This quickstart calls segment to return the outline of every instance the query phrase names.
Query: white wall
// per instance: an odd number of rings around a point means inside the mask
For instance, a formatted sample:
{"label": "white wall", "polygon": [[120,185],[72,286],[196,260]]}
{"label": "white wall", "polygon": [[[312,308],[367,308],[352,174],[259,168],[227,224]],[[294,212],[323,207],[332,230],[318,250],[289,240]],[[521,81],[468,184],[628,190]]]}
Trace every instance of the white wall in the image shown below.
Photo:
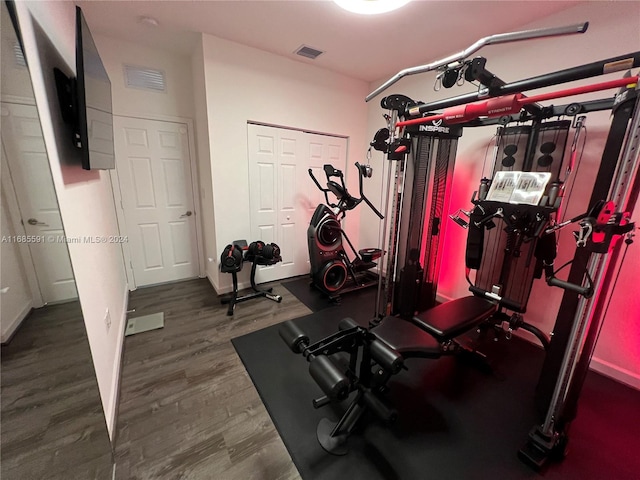
{"label": "white wall", "polygon": [[[366,135],[366,104],[362,101],[369,87],[366,83],[315,67],[208,35],[202,35],[211,170],[216,232],[209,232],[210,237],[215,234],[215,245],[207,245],[215,262],[207,262],[207,274],[218,291],[228,288],[231,282],[229,275],[219,276],[217,263],[221,248],[232,240],[250,237],[250,219],[247,147],[247,122],[251,121],[349,137],[347,183],[349,188],[357,190],[357,176],[353,162],[364,162],[367,142]],[[354,245],[358,245],[359,215],[351,215],[346,228]]]}
{"label": "white wall", "polygon": [[[584,21],[591,22],[586,34],[487,47],[475,54],[487,57],[487,68],[507,82],[523,79],[640,50],[640,2],[586,2],[541,21],[522,26],[522,30],[575,24]],[[592,366],[600,371],[640,388],[640,301],[638,296],[633,294],[633,272],[640,269],[639,245],[633,245],[627,258],[595,354]],[[482,174],[487,144],[495,131],[494,126],[473,129],[467,128],[459,143],[452,189],[451,211],[461,208],[468,209],[472,192],[476,189]],[[588,144],[583,156],[578,178],[568,213],[579,213],[584,210],[609,127],[609,112],[601,112],[587,115]],[[444,259],[438,286],[439,294],[445,298],[456,298],[468,294],[467,284],[464,278],[464,254],[466,231],[449,221],[445,240]],[[391,93],[403,93],[416,100],[429,101],[456,96],[474,90],[468,86],[433,92],[435,74],[429,73],[405,78],[369,104],[369,136],[384,125],[381,117],[380,98]],[[525,320],[548,332],[552,330],[563,292],[538,281],[534,285]],[[560,265],[572,256],[575,244],[567,241],[572,233],[566,232],[556,264]],[[565,104],[579,99],[613,97],[614,91],[559,100],[553,103]],[[622,72],[574,83],[587,84],[620,77]],[[362,238],[371,241],[376,234],[363,223]],[[534,92],[553,91],[564,87],[557,86]],[[633,218],[640,222],[640,204]],[[370,85],[370,91],[389,77]]]}
{"label": "white wall", "polygon": [[[95,42],[110,79],[112,88],[113,110],[114,115],[150,118],[169,116],[193,119],[194,115],[193,86],[191,64],[189,56],[143,46],[102,35],[93,35]],[[166,92],[147,91],[139,88],[127,88],[125,85],[124,64],[155,69],[165,72]]]}
{"label": "white wall", "polygon": [[[80,166],[60,116],[53,77],[53,66],[59,67],[72,75],[75,71],[75,6],[70,2],[17,2],[16,5],[44,136],[65,230],[67,237],[79,238],[118,235],[118,230],[109,175],[107,171],[83,171]],[[69,244],[69,250],[90,345],[102,402],[110,434],[114,432],[116,403],[120,361],[128,292],[121,249],[119,244],[82,242]],[[111,324],[109,328],[104,320],[108,312]]]}
{"label": "white wall", "polygon": [[212,277],[210,273],[215,272],[213,261],[218,257],[216,245],[216,226],[213,202],[213,189],[210,140],[209,135],[209,124],[207,102],[207,91],[205,75],[205,64],[202,38],[195,47],[191,60],[193,87],[196,137],[197,169],[199,192],[200,214],[203,236],[203,253],[206,264],[206,274],[213,286],[217,285],[217,278]]}
{"label": "white wall", "polygon": [[[144,46],[103,35],[94,35],[94,39],[111,82],[113,111],[113,115],[183,123],[189,126],[195,117],[194,85],[191,56]],[[161,70],[165,77],[165,91],[154,91],[138,88],[127,87],[124,70],[125,65]],[[202,223],[210,217],[204,214],[196,204],[196,221]],[[125,243],[125,268],[130,258],[129,246]],[[121,227],[124,235],[126,228],[122,209],[120,213]],[[197,161],[197,144],[196,151],[188,153]],[[198,248],[199,252],[203,252],[203,238]],[[119,180],[117,175],[113,175],[114,186]],[[134,282],[130,281],[130,287],[134,289]],[[132,278],[133,272],[130,268],[128,272]],[[194,124],[193,129],[197,131],[198,125]],[[196,138],[196,132],[190,132]],[[118,199],[121,192],[116,192]]]}

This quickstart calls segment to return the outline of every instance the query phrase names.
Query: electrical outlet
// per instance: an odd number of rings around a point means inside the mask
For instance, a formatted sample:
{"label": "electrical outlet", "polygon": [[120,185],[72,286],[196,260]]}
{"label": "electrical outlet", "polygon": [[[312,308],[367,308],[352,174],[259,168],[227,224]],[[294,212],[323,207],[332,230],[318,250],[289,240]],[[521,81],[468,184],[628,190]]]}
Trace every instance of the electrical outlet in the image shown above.
{"label": "electrical outlet", "polygon": [[109,309],[107,308],[105,313],[104,320],[107,330],[108,332],[111,326],[111,319]]}

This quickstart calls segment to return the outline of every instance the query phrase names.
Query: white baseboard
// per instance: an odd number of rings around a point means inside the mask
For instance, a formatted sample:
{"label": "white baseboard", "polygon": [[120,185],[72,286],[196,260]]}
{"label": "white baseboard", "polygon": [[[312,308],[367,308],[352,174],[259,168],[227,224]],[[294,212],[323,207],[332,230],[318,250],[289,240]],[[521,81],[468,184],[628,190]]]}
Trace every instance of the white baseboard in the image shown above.
{"label": "white baseboard", "polygon": [[210,276],[208,272],[206,274],[206,278],[207,278],[217,294],[219,295],[219,287],[212,277]]}
{"label": "white baseboard", "polygon": [[627,370],[619,366],[596,357],[592,357],[590,368],[595,371],[601,374],[640,391],[640,374]]}
{"label": "white baseboard", "polygon": [[0,339],[0,343],[4,344],[8,342],[31,311],[32,309],[32,302],[28,302],[19,314],[15,318],[10,324],[6,330],[1,333]]}
{"label": "white baseboard", "polygon": [[123,311],[121,319],[120,327],[117,333],[118,335],[114,360],[116,364],[114,370],[111,383],[111,397],[109,400],[109,405],[108,412],[105,412],[105,417],[107,421],[107,427],[112,445],[115,441],[117,424],[117,417],[119,402],[120,387],[121,383],[120,380],[122,368],[122,357],[127,319],[128,304],[129,298],[129,286],[125,285],[123,306]]}

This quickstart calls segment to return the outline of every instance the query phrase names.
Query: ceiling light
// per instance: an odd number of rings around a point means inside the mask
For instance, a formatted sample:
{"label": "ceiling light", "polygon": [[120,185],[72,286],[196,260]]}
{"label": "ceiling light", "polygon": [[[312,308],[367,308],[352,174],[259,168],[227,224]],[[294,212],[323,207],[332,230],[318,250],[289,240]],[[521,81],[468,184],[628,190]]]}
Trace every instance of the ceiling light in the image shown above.
{"label": "ceiling light", "polygon": [[351,12],[361,14],[379,14],[389,12],[398,9],[407,4],[411,0],[334,0],[335,3],[342,8]]}

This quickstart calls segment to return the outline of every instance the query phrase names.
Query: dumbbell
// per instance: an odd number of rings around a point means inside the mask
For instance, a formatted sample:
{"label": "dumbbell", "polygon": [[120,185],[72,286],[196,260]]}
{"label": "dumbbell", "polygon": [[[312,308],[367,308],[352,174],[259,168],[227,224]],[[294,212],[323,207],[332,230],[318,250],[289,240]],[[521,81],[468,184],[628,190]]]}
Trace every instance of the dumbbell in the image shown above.
{"label": "dumbbell", "polygon": [[264,244],[262,251],[262,256],[267,260],[276,260],[276,261],[280,259],[281,255],[280,247],[274,243]]}
{"label": "dumbbell", "polygon": [[243,261],[243,255],[242,248],[236,245],[228,244],[221,255],[220,261],[220,265],[221,271],[225,273],[238,272],[242,269]]}
{"label": "dumbbell", "polygon": [[343,400],[348,396],[350,389],[350,383],[346,376],[338,368],[328,356],[322,354],[316,355],[308,351],[309,339],[299,327],[291,321],[288,321],[283,323],[279,330],[279,335],[287,345],[294,353],[303,355],[310,362],[309,367],[309,373],[321,389],[330,399],[339,401]]}

